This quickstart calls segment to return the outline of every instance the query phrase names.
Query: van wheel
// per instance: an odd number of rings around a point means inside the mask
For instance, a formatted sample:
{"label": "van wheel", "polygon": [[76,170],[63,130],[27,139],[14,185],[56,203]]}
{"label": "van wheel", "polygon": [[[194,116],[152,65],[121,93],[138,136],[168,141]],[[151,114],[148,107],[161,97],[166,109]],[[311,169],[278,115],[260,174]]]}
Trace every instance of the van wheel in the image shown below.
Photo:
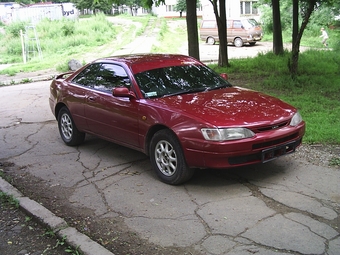
{"label": "van wheel", "polygon": [[242,47],[243,46],[243,42],[241,38],[235,38],[234,41],[234,45],[237,47]]}
{"label": "van wheel", "polygon": [[253,46],[257,43],[255,42],[251,42],[249,43],[251,47],[252,46]]}
{"label": "van wheel", "polygon": [[215,39],[212,37],[208,37],[207,40],[207,44],[212,45],[216,44],[215,43]]}

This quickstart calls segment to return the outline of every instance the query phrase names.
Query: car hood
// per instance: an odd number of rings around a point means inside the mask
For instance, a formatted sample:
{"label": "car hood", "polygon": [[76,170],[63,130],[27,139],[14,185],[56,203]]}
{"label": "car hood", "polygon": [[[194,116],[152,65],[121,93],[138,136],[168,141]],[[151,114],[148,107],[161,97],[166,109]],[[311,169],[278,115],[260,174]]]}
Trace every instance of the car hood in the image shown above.
{"label": "car hood", "polygon": [[194,118],[198,118],[213,125],[221,127],[226,125],[231,126],[248,126],[269,125],[290,119],[296,111],[296,109],[288,104],[274,97],[258,92],[236,87],[221,89],[198,93],[186,94],[155,99],[157,103],[158,103],[172,111],[181,112]]}

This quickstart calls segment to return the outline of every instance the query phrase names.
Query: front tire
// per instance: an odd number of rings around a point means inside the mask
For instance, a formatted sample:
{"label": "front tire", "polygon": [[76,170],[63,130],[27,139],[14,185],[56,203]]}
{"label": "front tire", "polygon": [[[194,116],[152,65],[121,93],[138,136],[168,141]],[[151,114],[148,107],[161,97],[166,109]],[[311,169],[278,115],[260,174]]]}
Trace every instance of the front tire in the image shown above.
{"label": "front tire", "polygon": [[242,47],[243,45],[243,40],[240,38],[235,38],[234,41],[234,45],[237,47]]}
{"label": "front tire", "polygon": [[79,131],[77,128],[67,107],[62,107],[59,112],[58,117],[58,127],[60,135],[65,144],[69,146],[75,146],[80,144],[84,141],[85,137],[85,133]]}
{"label": "front tire", "polygon": [[156,133],[151,140],[150,149],[150,157],[151,163],[157,175],[163,182],[168,184],[177,185],[182,183],[188,180],[192,177],[194,173],[194,169],[189,168],[186,163],[182,149],[178,140],[174,133],[169,130],[161,130]]}

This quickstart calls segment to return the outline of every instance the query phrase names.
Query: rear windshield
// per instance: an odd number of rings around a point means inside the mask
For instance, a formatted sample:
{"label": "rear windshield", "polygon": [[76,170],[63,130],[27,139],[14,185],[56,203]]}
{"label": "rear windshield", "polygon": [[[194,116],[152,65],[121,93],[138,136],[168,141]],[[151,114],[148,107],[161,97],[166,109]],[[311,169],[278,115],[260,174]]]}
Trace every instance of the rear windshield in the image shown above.
{"label": "rear windshield", "polygon": [[246,30],[247,29],[254,27],[259,26],[259,25],[255,19],[245,19],[243,20],[242,21],[243,26]]}

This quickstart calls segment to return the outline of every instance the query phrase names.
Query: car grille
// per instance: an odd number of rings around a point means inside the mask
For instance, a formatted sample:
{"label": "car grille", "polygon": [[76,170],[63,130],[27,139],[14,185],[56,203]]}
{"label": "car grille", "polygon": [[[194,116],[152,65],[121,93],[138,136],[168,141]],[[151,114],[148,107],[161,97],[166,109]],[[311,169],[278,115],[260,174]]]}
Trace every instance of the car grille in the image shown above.
{"label": "car grille", "polygon": [[272,130],[284,127],[284,126],[288,126],[289,125],[289,121],[283,121],[285,122],[278,123],[274,125],[264,126],[253,129],[252,130],[253,132],[258,133]]}

